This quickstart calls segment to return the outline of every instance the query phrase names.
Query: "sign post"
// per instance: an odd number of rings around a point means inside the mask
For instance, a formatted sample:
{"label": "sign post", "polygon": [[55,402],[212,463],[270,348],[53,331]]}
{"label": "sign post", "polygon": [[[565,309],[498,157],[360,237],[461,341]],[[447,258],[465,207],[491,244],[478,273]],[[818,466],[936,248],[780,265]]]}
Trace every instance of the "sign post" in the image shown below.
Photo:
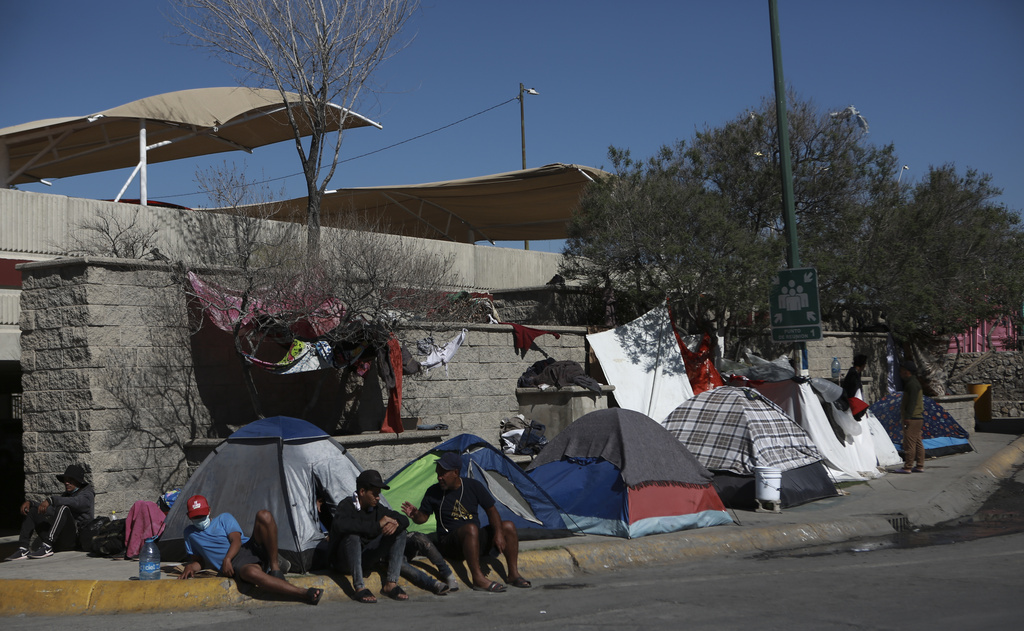
{"label": "sign post", "polygon": [[773,342],[798,342],[822,339],[821,329],[817,271],[814,267],[780,270],[772,280],[769,299],[772,336]]}

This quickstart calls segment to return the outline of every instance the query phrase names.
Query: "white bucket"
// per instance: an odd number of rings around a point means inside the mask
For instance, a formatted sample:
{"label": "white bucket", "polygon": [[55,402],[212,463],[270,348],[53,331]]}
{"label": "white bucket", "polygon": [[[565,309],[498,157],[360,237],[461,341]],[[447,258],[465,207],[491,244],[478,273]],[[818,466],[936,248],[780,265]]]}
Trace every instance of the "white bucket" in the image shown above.
{"label": "white bucket", "polygon": [[765,502],[779,502],[781,489],[781,470],[776,467],[754,467],[755,479],[755,496],[757,500]]}

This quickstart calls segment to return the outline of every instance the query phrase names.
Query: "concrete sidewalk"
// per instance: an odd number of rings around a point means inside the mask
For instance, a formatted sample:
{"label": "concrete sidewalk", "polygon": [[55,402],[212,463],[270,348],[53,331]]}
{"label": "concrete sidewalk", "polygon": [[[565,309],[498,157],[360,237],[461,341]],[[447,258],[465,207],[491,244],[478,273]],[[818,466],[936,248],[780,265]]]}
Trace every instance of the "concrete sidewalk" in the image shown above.
{"label": "concrete sidewalk", "polygon": [[[535,582],[656,563],[676,563],[694,559],[841,542],[856,538],[890,534],[909,527],[928,526],[973,513],[994,490],[999,481],[1012,475],[1016,466],[1024,462],[1024,438],[1014,434],[980,433],[972,435],[973,452],[928,460],[923,475],[887,475],[863,484],[848,486],[846,495],[776,512],[733,511],[737,524],[640,538],[633,540],[588,535],[562,539],[522,542],[520,564],[522,574]],[[162,581],[137,581],[138,563],[86,556],[83,552],[64,552],[45,559],[0,563],[0,616],[172,611],[222,607],[243,604],[247,607],[278,603],[274,598],[225,577],[179,581],[167,573]],[[351,593],[347,579],[327,573],[288,576],[288,580],[303,587],[324,587],[326,600],[348,600]],[[379,576],[375,573],[367,579],[367,587],[379,594]],[[406,586],[412,598],[435,598],[431,594]],[[465,580],[465,567],[456,569]]]}

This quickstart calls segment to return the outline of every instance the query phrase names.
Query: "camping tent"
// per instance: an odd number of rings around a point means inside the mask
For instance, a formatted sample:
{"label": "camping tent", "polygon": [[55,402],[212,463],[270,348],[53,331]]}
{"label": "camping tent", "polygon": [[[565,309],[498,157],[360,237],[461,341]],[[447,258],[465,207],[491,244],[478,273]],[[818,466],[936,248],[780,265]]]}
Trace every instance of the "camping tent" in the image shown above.
{"label": "camping tent", "polygon": [[615,386],[614,398],[620,407],[636,411],[659,421],[682,402],[694,395],[666,306],[660,306],[629,323],[607,331],[585,336],[599,361],[608,384]]}
{"label": "camping tent", "polygon": [[[261,509],[268,509],[277,521],[279,553],[292,564],[293,571],[305,572],[311,568],[315,548],[324,538],[316,507],[316,496],[319,488],[328,504],[334,505],[355,491],[355,480],[362,469],[351,455],[322,430],[303,420],[280,416],[255,421],[234,432],[210,454],[186,483],[179,496],[185,498],[198,494],[207,497],[213,514],[230,513],[236,518],[246,535],[251,534],[255,515]],[[165,533],[159,542],[163,559],[178,559],[184,556],[183,530],[189,523],[185,501],[177,501],[167,516]]]}
{"label": "camping tent", "polygon": [[[882,475],[878,468],[881,463],[871,440],[868,425],[872,422],[865,418],[858,422],[849,412],[841,412],[833,404],[820,400],[808,382],[800,382],[790,379],[786,381],[754,383],[753,387],[779,406],[808,433],[824,458],[825,466],[836,481],[861,481]],[[830,413],[835,422],[835,427],[830,421]]]}
{"label": "camping tent", "polygon": [[[924,396],[924,422],[922,434],[923,443],[927,457],[932,457],[972,451],[968,432],[944,409],[930,397]],[[869,409],[879,420],[885,428],[893,444],[902,451],[903,434],[900,410],[903,395],[901,391],[887,396],[871,405]]]}
{"label": "camping tent", "polygon": [[632,537],[731,523],[731,519],[711,484],[712,474],[661,426],[646,415],[622,408],[611,408],[588,413],[571,424],[551,441],[531,464],[528,470],[532,478],[548,491],[585,533]]}
{"label": "camping tent", "polygon": [[741,507],[754,506],[754,476],[754,466],[775,467],[782,471],[780,499],[784,508],[838,494],[824,467],[820,453],[808,434],[777,405],[753,389],[725,386],[702,393],[684,402],[662,423],[705,466],[715,474],[715,485],[725,505]]}
{"label": "camping tent", "polygon": [[[391,489],[381,492],[391,506],[400,506],[406,500],[418,507],[427,488],[438,481],[434,466],[444,452],[457,452],[462,458],[461,477],[480,480],[495,498],[500,518],[514,523],[521,539],[535,539],[569,535],[578,529],[551,497],[516,464],[487,441],[472,434],[460,434],[438,445],[407,464],[387,481]],[[432,534],[436,528],[435,516],[431,515],[425,524],[410,524],[410,530]],[[482,526],[490,522],[481,508],[479,515]]]}

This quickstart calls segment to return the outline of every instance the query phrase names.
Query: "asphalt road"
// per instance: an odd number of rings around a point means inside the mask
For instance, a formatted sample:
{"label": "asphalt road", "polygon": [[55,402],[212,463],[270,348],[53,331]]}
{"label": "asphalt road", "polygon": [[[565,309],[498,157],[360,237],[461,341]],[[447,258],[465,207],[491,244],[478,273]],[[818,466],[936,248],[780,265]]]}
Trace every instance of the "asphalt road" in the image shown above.
{"label": "asphalt road", "polygon": [[1024,605],[1024,533],[946,545],[776,557],[716,558],[708,561],[595,575],[563,582],[543,580],[532,589],[489,594],[464,590],[442,598],[416,591],[406,604],[386,600],[374,605],[325,601],[317,607],[292,604],[261,608],[144,615],[82,616],[66,619],[22,617],[4,620],[7,629],[46,629],[72,626],[77,630],[106,629],[195,629],[244,630],[271,628],[418,629],[527,629],[551,631],[621,629],[745,629],[768,630],[889,629],[903,631],[1020,628]]}

